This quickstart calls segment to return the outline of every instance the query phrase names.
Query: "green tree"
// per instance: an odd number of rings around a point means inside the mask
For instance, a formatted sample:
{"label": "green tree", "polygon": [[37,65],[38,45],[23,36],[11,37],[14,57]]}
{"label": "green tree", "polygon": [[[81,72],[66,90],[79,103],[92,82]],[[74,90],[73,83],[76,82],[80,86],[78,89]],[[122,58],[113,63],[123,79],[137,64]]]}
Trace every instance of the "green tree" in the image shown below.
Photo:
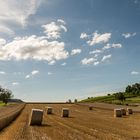
{"label": "green tree", "polygon": [[125,90],[126,93],[131,93],[132,91],[132,87],[129,85],[128,85]]}
{"label": "green tree", "polygon": [[68,103],[72,103],[71,98],[70,100],[69,98]]}
{"label": "green tree", "polygon": [[75,98],[74,103],[77,103],[79,101],[76,99]]}
{"label": "green tree", "polygon": [[120,92],[115,94],[115,99],[123,101],[125,100],[125,96],[123,92]]}
{"label": "green tree", "polygon": [[12,92],[13,91],[6,89],[2,89],[4,88],[0,87],[0,100],[4,102],[6,105],[8,101],[8,99],[11,99],[13,97]]}

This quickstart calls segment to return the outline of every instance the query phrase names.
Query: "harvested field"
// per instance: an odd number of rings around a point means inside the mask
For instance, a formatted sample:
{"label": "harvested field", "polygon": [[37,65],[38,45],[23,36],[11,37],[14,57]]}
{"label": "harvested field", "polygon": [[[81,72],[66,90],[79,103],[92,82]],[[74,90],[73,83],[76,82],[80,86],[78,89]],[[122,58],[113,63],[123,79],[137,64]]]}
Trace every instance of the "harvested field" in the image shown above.
{"label": "harvested field", "polygon": [[25,104],[16,104],[14,105],[10,105],[3,107],[0,108],[0,130],[4,128],[8,125],[19,115],[23,108],[24,108]]}
{"label": "harvested field", "polygon": [[[29,126],[29,119],[30,113],[32,108],[40,109],[44,110],[47,105],[48,104],[27,104],[24,109],[20,115],[11,125],[4,129],[0,132],[0,140],[125,140],[140,139],[140,132],[139,134],[140,126],[140,113],[134,113],[133,115],[125,116],[124,116],[120,118],[114,118],[113,114],[114,114],[113,110],[109,109],[93,108],[93,110],[89,110],[89,107],[87,106],[71,104],[49,104],[48,106],[54,107],[53,108],[53,110],[54,114],[50,115],[44,114],[43,118],[43,122],[41,126]],[[70,112],[70,117],[68,118],[62,118],[61,115],[62,108],[69,108]]]}

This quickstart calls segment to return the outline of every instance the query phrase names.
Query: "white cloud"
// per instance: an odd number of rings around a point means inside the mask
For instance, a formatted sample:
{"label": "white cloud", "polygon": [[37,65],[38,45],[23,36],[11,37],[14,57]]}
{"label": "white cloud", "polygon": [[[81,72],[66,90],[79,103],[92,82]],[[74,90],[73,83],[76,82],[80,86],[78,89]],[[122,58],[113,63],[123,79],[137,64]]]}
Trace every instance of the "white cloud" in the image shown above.
{"label": "white cloud", "polygon": [[6,44],[6,40],[2,38],[0,38],[0,47]]}
{"label": "white cloud", "polygon": [[95,62],[96,62],[97,59],[93,58],[83,58],[85,59],[81,60],[81,62],[83,65],[87,65],[92,64]]}
{"label": "white cloud", "polygon": [[94,58],[96,58],[100,55],[98,54],[96,54],[95,53]]}
{"label": "white cloud", "polygon": [[85,39],[89,37],[88,36],[87,34],[83,32],[84,33],[81,33],[80,37],[81,39]]}
{"label": "white cloud", "polygon": [[65,25],[65,21],[64,21],[60,19],[58,20],[56,21],[58,22],[52,22],[48,24],[44,25],[41,26],[43,27],[45,31],[44,32],[47,36],[48,39],[56,39],[61,38],[60,34],[61,36],[61,32],[67,32],[67,29]]}
{"label": "white cloud", "polygon": [[108,42],[111,37],[111,33],[109,33],[99,34],[98,32],[94,32],[90,41],[89,39],[87,42],[90,46],[92,46],[96,44],[104,43]]}
{"label": "white cloud", "polygon": [[33,75],[36,75],[40,72],[38,70],[34,70],[30,73]]}
{"label": "white cloud", "polygon": [[48,72],[48,75],[52,75],[53,73],[52,72]]}
{"label": "white cloud", "polygon": [[136,32],[134,33],[124,33],[121,35],[125,38],[129,38],[135,36],[136,36]]}
{"label": "white cloud", "polygon": [[131,75],[139,75],[139,72],[135,71],[133,71],[132,70]]}
{"label": "white cloud", "polygon": [[1,76],[2,75],[5,75],[7,73],[3,71],[0,71]]}
{"label": "white cloud", "polygon": [[64,20],[60,19],[58,19],[57,22],[59,22],[65,25],[66,23]]}
{"label": "white cloud", "polygon": [[24,1],[20,0],[21,1],[14,0],[10,1],[12,0],[3,0],[2,2],[1,0],[0,7],[0,22],[13,23],[14,23],[24,26],[27,24],[27,21],[29,17],[30,16],[35,14],[40,4],[41,0],[28,0],[28,2],[23,0]]}
{"label": "white cloud", "polygon": [[97,49],[95,50],[88,53],[90,54],[95,54],[102,53],[102,50]]}
{"label": "white cloud", "polygon": [[94,63],[95,66],[99,64],[101,62],[97,61],[95,62]]}
{"label": "white cloud", "polygon": [[71,51],[71,55],[81,54],[79,53],[81,53],[81,49],[74,49]]}
{"label": "white cloud", "polygon": [[53,65],[57,62],[53,60],[49,62],[48,65]]}
{"label": "white cloud", "polygon": [[33,70],[31,73],[25,76],[25,79],[28,79],[40,73],[39,72],[38,70]]}
{"label": "white cloud", "polygon": [[67,63],[65,62],[60,65],[64,66],[68,64]]}
{"label": "white cloud", "polygon": [[54,41],[48,41],[44,36],[38,37],[34,35],[27,37],[20,37],[16,38],[12,41],[0,47],[0,60],[12,60],[10,59],[23,60],[31,59],[38,60],[45,60],[49,62],[54,61],[55,61],[68,58],[69,53],[65,50],[65,44],[64,42]]}
{"label": "white cloud", "polygon": [[13,82],[12,85],[15,86],[20,84],[17,82]]}
{"label": "white cloud", "polygon": [[13,30],[9,28],[4,25],[0,25],[0,34],[4,34],[13,35],[15,34]]}
{"label": "white cloud", "polygon": [[29,79],[31,76],[30,75],[26,75],[25,78],[25,79]]}
{"label": "white cloud", "polygon": [[104,55],[101,61],[104,62],[106,60],[111,58],[113,56],[110,54],[108,55]]}
{"label": "white cloud", "polygon": [[119,43],[117,44],[112,43],[114,44],[108,44],[110,43],[106,44],[103,48],[103,50],[104,50],[112,48],[122,48],[122,44]]}

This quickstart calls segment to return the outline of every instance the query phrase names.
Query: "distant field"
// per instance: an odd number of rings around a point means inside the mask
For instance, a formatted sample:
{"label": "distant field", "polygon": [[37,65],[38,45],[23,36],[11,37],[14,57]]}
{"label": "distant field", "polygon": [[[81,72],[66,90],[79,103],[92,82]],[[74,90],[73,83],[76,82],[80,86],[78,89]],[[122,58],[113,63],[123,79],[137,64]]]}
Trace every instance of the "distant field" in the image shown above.
{"label": "distant field", "polygon": [[[90,111],[86,105],[64,104],[27,104],[22,112],[18,118],[8,127],[4,129],[5,130],[0,133],[0,139],[5,140],[125,140],[140,139],[140,132],[139,134],[140,126],[140,114],[138,113],[120,118],[114,118],[113,115],[113,108],[117,106],[115,106],[110,104],[106,105],[104,104],[100,104],[100,108],[97,108],[97,107]],[[53,115],[49,115],[45,114],[44,115],[42,126],[30,126],[28,125],[29,121],[29,116],[32,108],[44,109],[46,106],[50,106],[54,108],[54,113]],[[69,118],[62,118],[61,115],[61,110],[63,107],[68,108],[71,110]],[[105,106],[109,108],[111,109],[104,109]]]}
{"label": "distant field", "polygon": [[140,103],[140,96],[134,97],[126,97],[126,100],[122,102],[123,101],[117,100],[113,97],[115,96],[113,95],[109,95],[111,96],[105,96],[93,97],[80,101],[83,102],[102,102],[116,104],[127,104],[136,103]]}

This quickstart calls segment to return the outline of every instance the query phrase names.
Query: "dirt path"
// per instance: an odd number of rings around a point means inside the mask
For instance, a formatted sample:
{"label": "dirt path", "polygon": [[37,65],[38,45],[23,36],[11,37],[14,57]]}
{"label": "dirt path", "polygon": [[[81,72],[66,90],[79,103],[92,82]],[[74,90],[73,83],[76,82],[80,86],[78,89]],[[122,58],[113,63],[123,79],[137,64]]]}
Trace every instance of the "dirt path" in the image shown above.
{"label": "dirt path", "polygon": [[[140,126],[140,114],[136,113],[132,115],[123,117],[124,118],[114,118],[113,115],[113,111],[111,110],[105,110],[96,108],[91,111],[89,111],[87,106],[74,105],[68,104],[51,104],[47,105],[52,107],[53,107],[54,113],[53,115],[49,115],[45,114],[43,120],[42,126],[29,126],[28,124],[29,120],[29,116],[32,108],[44,109],[46,105],[47,104],[27,104],[26,106],[19,117],[8,127],[3,130],[0,134],[0,140],[125,140],[140,139],[140,132],[139,134]],[[61,115],[61,109],[64,107],[68,108],[71,110],[69,118],[62,118]]]}

